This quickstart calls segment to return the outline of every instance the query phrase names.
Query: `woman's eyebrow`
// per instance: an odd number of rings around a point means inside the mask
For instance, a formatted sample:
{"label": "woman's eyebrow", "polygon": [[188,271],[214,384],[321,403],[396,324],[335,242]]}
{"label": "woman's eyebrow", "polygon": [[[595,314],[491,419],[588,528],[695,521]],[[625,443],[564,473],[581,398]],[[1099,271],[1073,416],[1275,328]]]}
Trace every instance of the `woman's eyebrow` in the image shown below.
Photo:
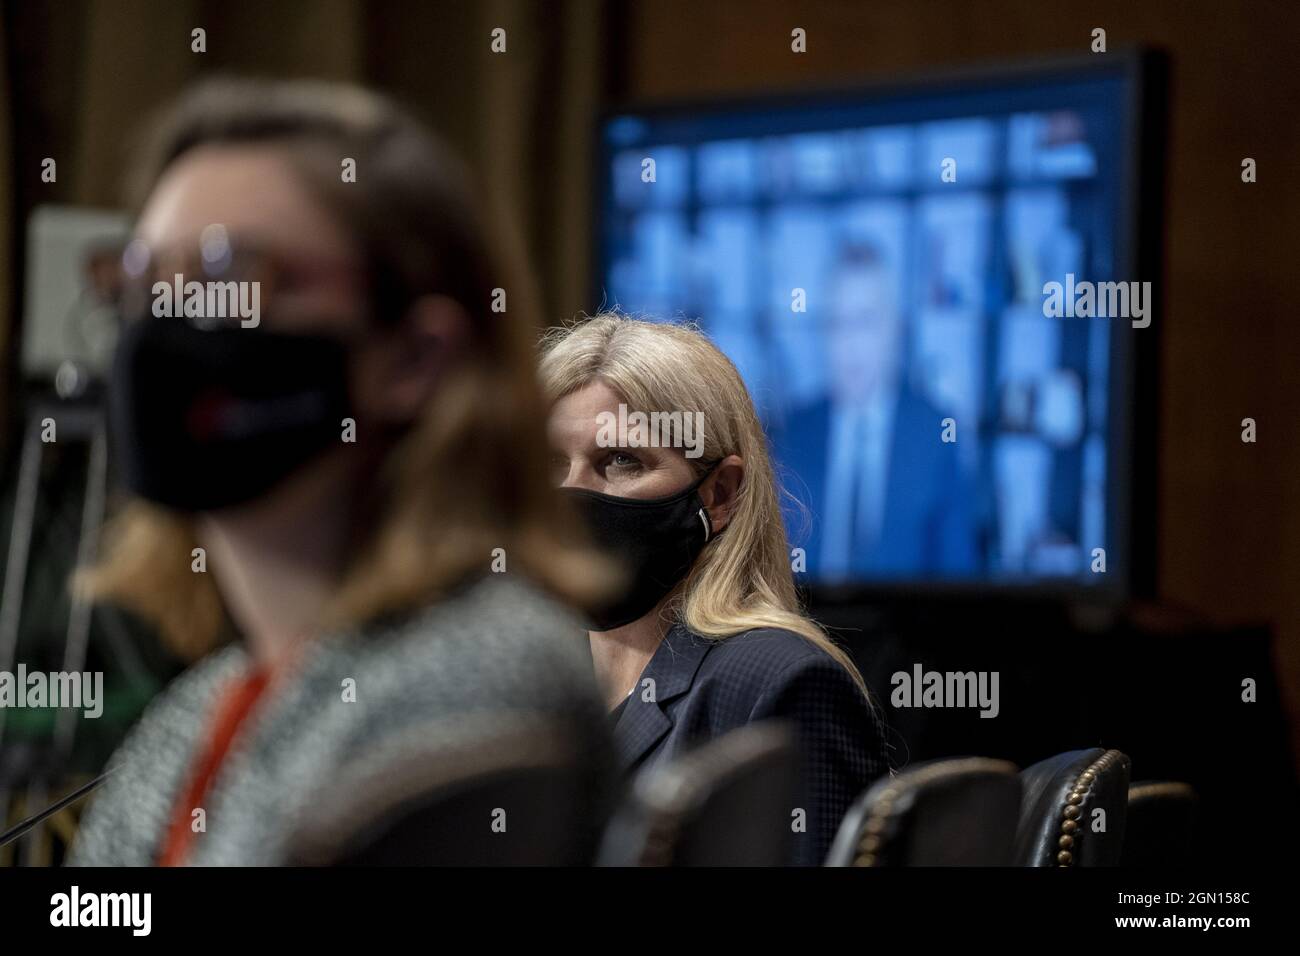
{"label": "woman's eyebrow", "polygon": [[603,452],[613,452],[615,451],[640,454],[651,450],[650,446],[637,444],[629,444],[614,442],[606,444],[594,443],[594,449]]}

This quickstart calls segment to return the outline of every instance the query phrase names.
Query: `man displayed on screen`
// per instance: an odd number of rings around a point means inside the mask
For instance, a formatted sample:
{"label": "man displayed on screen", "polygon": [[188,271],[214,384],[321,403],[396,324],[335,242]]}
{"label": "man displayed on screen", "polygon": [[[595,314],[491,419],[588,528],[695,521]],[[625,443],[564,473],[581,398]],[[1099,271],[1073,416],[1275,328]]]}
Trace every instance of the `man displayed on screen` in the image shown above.
{"label": "man displayed on screen", "polygon": [[876,245],[855,243],[840,250],[829,287],[829,304],[824,321],[828,384],[826,396],[791,413],[772,438],[795,494],[812,512],[804,545],[811,578],[836,581],[904,576],[953,577],[975,572],[976,560],[968,490],[960,472],[954,443],[941,441],[945,414],[909,384],[904,361],[905,325],[895,289],[896,279]]}

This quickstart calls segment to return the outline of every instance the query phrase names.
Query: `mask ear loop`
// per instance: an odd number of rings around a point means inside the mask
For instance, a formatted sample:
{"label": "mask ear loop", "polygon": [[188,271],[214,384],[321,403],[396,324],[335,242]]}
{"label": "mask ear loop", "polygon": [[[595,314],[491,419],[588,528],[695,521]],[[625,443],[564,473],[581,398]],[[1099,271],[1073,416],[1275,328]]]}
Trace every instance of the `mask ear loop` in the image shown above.
{"label": "mask ear loop", "polygon": [[[706,508],[702,507],[696,512],[700,518],[704,528],[705,537],[704,544],[707,544],[713,537],[711,525]],[[696,490],[714,473],[721,461],[714,463],[705,474],[700,477],[695,484]]]}

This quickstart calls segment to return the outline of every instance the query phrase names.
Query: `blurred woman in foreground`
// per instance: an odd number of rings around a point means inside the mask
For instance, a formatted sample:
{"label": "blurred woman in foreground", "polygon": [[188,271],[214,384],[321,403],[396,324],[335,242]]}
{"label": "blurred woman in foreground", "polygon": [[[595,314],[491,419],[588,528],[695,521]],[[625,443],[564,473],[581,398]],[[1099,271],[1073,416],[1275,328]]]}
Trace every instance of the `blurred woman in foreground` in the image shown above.
{"label": "blurred woman in foreground", "polygon": [[[800,806],[808,811],[806,832],[794,832],[794,862],[820,865],[848,806],[873,780],[888,770],[880,722],[854,664],[799,607],[765,434],[736,367],[703,335],[691,328],[605,314],[550,332],[543,344],[542,383],[552,404],[550,427],[555,477],[584,513],[599,542],[631,570],[632,587],[598,614],[589,634],[597,678],[615,722],[615,747],[626,770],[647,767],[738,726],[772,717],[794,723],[803,766]],[[636,412],[682,423],[677,440],[636,427]]]}
{"label": "blurred woman in foreground", "polygon": [[[548,486],[528,291],[501,270],[459,168],[414,120],[379,97],[343,86],[226,81],[201,86],[161,117],[137,166],[144,203],[123,263],[128,313],[111,381],[115,452],[134,501],[119,517],[106,556],[80,582],[93,596],[135,608],[192,656],[208,655],[155,700],[112,762],[119,768],[88,809],[72,858],[82,864],[273,864],[285,861],[286,841],[304,812],[352,760],[390,745],[418,723],[485,712],[536,712],[599,728],[599,710],[578,626],[551,598],[582,604],[601,580],[600,569],[571,541]],[[167,289],[178,275],[189,281],[233,282],[260,314],[212,315],[196,304],[171,317]]]}

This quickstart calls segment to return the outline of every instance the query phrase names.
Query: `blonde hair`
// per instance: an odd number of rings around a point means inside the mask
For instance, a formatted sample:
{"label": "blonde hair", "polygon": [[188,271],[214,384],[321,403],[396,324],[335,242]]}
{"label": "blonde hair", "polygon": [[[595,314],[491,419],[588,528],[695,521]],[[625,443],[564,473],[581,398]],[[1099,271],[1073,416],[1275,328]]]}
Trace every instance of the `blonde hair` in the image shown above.
{"label": "blonde hair", "polygon": [[[284,82],[221,79],[200,84],[155,121],[136,166],[136,202],[140,202],[169,165],[191,149],[207,144],[268,144],[283,151],[305,183],[356,239],[370,266],[379,321],[398,321],[405,301],[429,292],[454,298],[468,314],[469,339],[463,357],[446,372],[429,407],[387,453],[366,495],[370,511],[357,517],[356,545],[333,600],[323,611],[323,624],[341,629],[436,600],[488,566],[496,548],[505,549],[513,573],[516,569],[564,601],[583,608],[600,599],[610,586],[609,575],[575,530],[549,485],[544,413],[534,365],[539,324],[531,287],[501,254],[501,236],[493,234],[458,162],[418,122],[386,99],[351,86],[306,81]],[[136,611],[159,628],[167,644],[186,657],[197,657],[225,637],[229,622],[210,574],[191,573],[192,550],[197,546],[191,518],[133,500],[106,527],[106,552],[96,565],[79,573],[73,584],[91,599],[112,601]],[[337,156],[356,156],[369,173],[341,187]],[[509,289],[509,311],[491,309],[497,288]]]}
{"label": "blonde hair", "polygon": [[707,544],[680,589],[671,611],[694,633],[719,640],[756,628],[780,628],[797,633],[843,666],[866,695],[866,685],[849,655],[801,609],[791,567],[787,538],[778,504],[779,490],[769,456],[766,437],[743,380],[731,361],[693,325],[646,321],[615,312],[601,314],[549,330],[542,340],[541,379],[549,403],[597,381],[607,384],[634,410],[687,413],[704,411],[703,453],[691,462],[697,477],[731,454],[744,460],[744,474],[726,530]]}

